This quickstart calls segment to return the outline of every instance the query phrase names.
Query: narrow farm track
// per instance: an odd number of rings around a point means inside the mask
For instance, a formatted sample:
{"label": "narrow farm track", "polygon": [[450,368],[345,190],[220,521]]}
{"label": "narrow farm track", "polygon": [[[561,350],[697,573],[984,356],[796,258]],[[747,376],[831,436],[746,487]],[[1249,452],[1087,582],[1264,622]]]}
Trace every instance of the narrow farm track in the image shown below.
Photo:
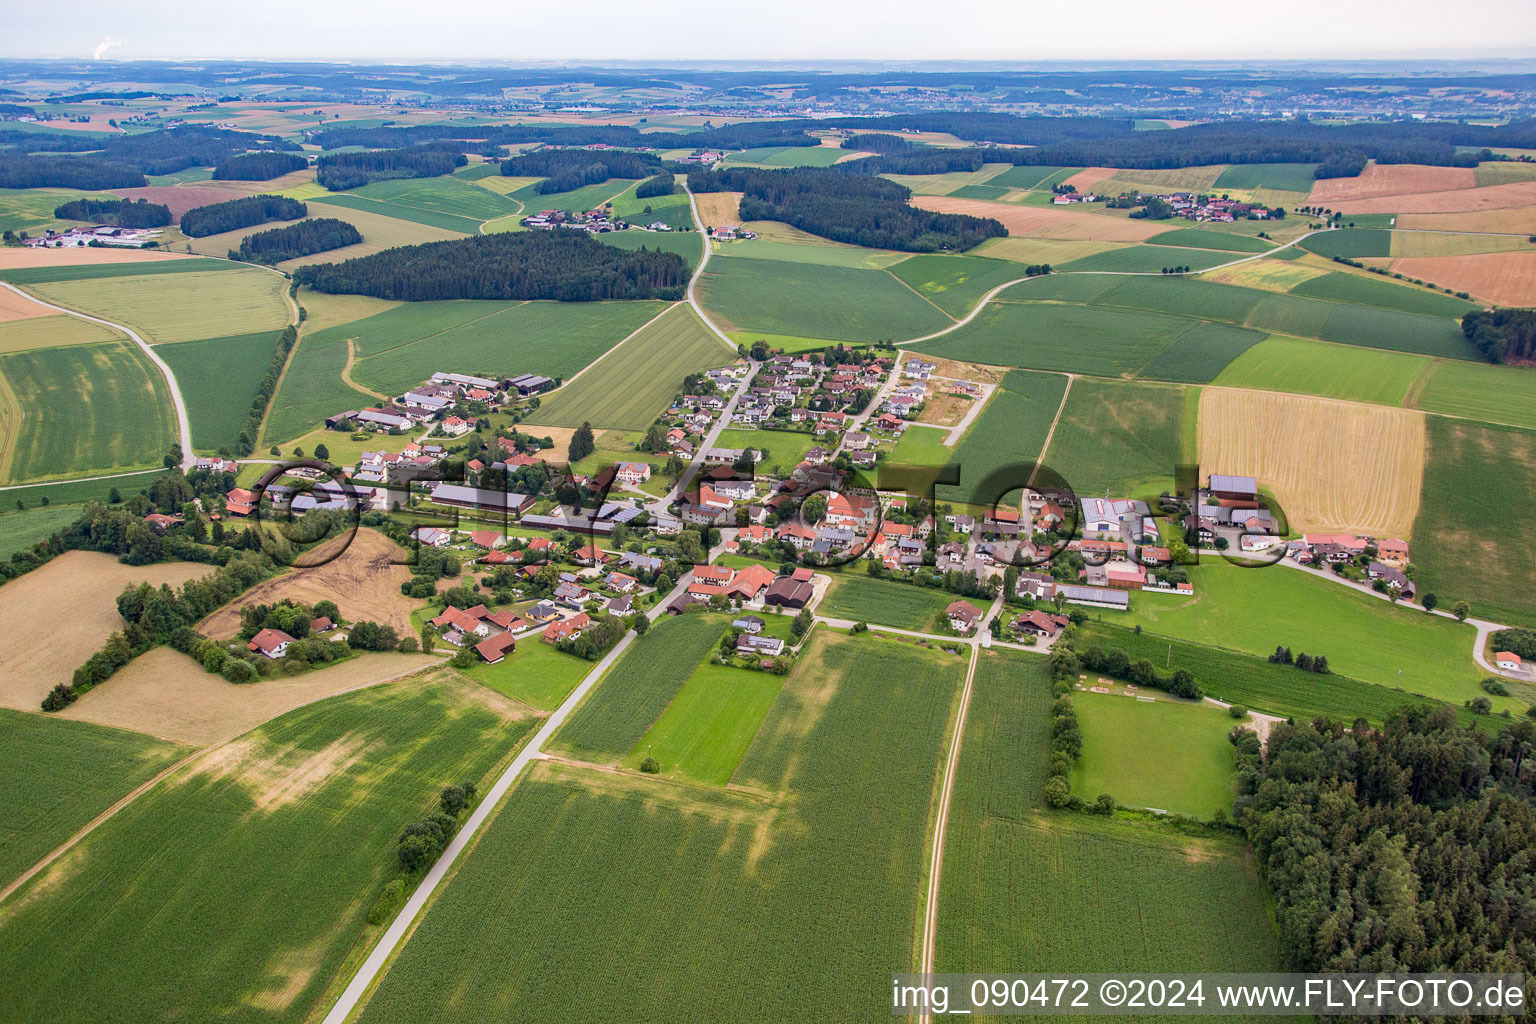
{"label": "narrow farm track", "polygon": [[1027,488],[1033,486],[1039,471],[1044,462],[1056,430],[1062,416],[1077,374],[1066,373],[1067,381],[1057,410],[1043,443],[1035,465],[1026,484]]}
{"label": "narrow farm track", "polygon": [[686,300],[715,335],[734,352],[738,350],[736,343],[711,320],[696,296],[696,285],[706,268],[711,254],[709,237],[706,232],[699,212],[695,195],[691,191],[684,179],[682,187],[689,200],[690,211],[703,244],[701,258],[688,283],[686,294]]}

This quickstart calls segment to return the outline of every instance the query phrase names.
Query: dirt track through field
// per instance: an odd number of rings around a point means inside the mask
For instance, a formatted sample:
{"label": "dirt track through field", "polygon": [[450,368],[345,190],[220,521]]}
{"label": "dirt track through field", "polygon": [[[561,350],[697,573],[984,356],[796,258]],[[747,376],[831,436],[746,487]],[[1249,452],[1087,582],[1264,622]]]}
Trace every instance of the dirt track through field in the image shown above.
{"label": "dirt track through field", "polygon": [[1381,537],[1408,537],[1419,507],[1426,443],[1425,416],[1416,411],[1286,394],[1208,387],[1200,395],[1198,419],[1198,451],[1201,476],[1216,473],[1254,476],[1278,498],[1292,529],[1301,532],[1355,531]]}

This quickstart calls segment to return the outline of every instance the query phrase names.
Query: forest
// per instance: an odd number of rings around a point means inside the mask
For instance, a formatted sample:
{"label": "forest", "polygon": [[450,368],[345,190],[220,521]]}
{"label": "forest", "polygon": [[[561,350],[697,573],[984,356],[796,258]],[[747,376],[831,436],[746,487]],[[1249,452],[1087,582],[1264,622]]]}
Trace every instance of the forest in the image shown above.
{"label": "forest", "polygon": [[215,167],[212,177],[217,180],[267,181],[307,167],[307,160],[299,153],[260,151],[234,155]]}
{"label": "forest", "polygon": [[640,183],[636,188],[635,199],[644,199],[670,195],[676,193],[676,183],[674,174],[668,171],[663,171]]}
{"label": "forest", "polygon": [[408,178],[433,177],[450,173],[457,167],[463,166],[468,162],[459,143],[440,142],[379,151],[339,154],[319,157],[317,164],[317,182],[330,191],[343,191],[363,186],[373,181]]}
{"label": "forest", "polygon": [[142,172],[125,164],[85,157],[52,156],[0,155],[0,188],[19,189],[46,187],[55,187],[94,191],[121,188],[144,187],[148,182]]}
{"label": "forest", "polygon": [[307,215],[307,207],[305,203],[278,195],[255,195],[192,209],[181,215],[180,226],[182,232],[191,237],[201,237],[278,220],[294,220]]}
{"label": "forest", "polygon": [[582,231],[554,230],[501,233],[400,247],[339,263],[307,266],[294,272],[294,280],[322,292],[369,295],[381,298],[410,301],[473,299],[589,301],[620,299],[681,299],[689,276],[686,262],[676,254],[642,249],[632,252],[600,243]]}
{"label": "forest", "polygon": [[164,204],[153,204],[144,199],[132,200],[110,199],[79,199],[61,205],[54,210],[54,216],[61,219],[87,221],[99,224],[108,224],[123,228],[150,228],[168,226],[172,221],[171,211]]}
{"label": "forest", "polygon": [[688,177],[689,188],[696,192],[737,191],[744,193],[739,212],[743,220],[777,220],[822,237],[850,244],[912,252],[964,251],[991,237],[1007,235],[1006,229],[996,219],[930,212],[906,205],[911,190],[887,179],[820,168],[769,170],[738,168],[715,172],[690,169]]}
{"label": "forest", "polygon": [[334,218],[317,218],[303,220],[293,224],[256,233],[243,238],[239,248],[230,250],[229,258],[242,261],[270,264],[359,243],[364,240],[361,234],[353,224]]}
{"label": "forest", "polygon": [[743,122],[686,133],[668,132],[644,133],[633,127],[617,125],[569,125],[547,124],[500,126],[425,125],[408,127],[338,128],[316,134],[312,140],[326,149],[355,145],[374,147],[393,147],[447,140],[481,140],[494,147],[538,142],[567,148],[599,144],[622,147],[666,149],[687,148],[737,149],[776,146],[819,146],[819,140],[805,132],[804,127],[815,122],[798,123],[788,128],[785,122]]}
{"label": "forest", "polygon": [[862,151],[888,155],[893,154],[907,154],[915,152],[922,148],[912,142],[897,135],[877,132],[850,135],[842,140],[841,148],[852,151]]}
{"label": "forest", "polygon": [[636,179],[652,175],[661,169],[661,162],[655,155],[612,151],[589,151],[582,149],[540,150],[513,157],[501,162],[501,174],[507,176],[546,177],[537,187],[538,194],[563,193],[613,178]]}
{"label": "forest", "polygon": [[1536,773],[1536,723],[1516,720],[1496,734],[1458,727],[1453,708],[1400,710],[1378,731],[1362,720],[1349,724],[1322,719],[1310,724],[1276,723],[1260,770],[1243,768],[1238,811],[1273,897],[1283,950],[1296,970],[1340,972],[1522,971],[1536,959],[1532,922],[1536,920],[1536,814],[1531,804]]}
{"label": "forest", "polygon": [[1466,314],[1462,320],[1462,330],[1467,338],[1485,358],[1494,363],[1501,363],[1507,359],[1536,360],[1536,309],[1497,308],[1490,311],[1476,311]]}
{"label": "forest", "polygon": [[[236,154],[258,147],[281,150],[297,150],[296,144],[277,137],[200,125],[184,125],[166,130],[108,136],[75,132],[44,132],[0,131],[0,146],[5,146],[9,154],[48,154],[49,158],[88,160],[127,166],[150,175],[168,174],[196,166],[216,167]],[[89,154],[76,158],[55,156],[66,153]]]}

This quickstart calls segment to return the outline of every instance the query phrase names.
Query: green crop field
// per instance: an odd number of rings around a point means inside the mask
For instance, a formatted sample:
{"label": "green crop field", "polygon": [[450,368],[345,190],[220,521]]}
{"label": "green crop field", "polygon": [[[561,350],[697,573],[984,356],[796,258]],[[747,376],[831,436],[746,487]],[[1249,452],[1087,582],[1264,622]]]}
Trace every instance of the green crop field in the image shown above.
{"label": "green crop field", "polygon": [[8,466],[7,483],[56,476],[139,468],[157,463],[175,440],[174,417],[163,378],[137,347],[123,342],[26,351],[0,355],[0,376],[25,417],[16,416],[0,393],[0,467]]}
{"label": "green crop field", "polygon": [[[0,708],[0,821],[0,887],[7,884],[73,835],[119,799],[188,752],[185,748],[138,733]],[[21,518],[20,513],[0,517],[0,531],[6,519]]]}
{"label": "green crop field", "polygon": [[542,194],[537,192],[537,183],[531,184],[508,194],[508,198],[521,203],[528,214],[544,210],[584,211],[601,207],[604,203],[615,200],[632,187],[635,183],[633,179],[610,179],[604,182],[585,186],[568,192]]}
{"label": "green crop field", "polygon": [[156,276],[164,274],[198,273],[225,271],[250,270],[248,266],[224,260],[191,258],[167,259],[146,256],[143,261],[15,268],[0,270],[0,280],[24,286],[62,282],[108,279],[112,278]]}
{"label": "green crop field", "polygon": [[950,333],[914,346],[915,351],[964,361],[1111,376],[1135,373],[1182,334],[1194,327],[1196,321],[1182,317],[1108,307],[998,301],[987,305],[974,320]]}
{"label": "green crop field", "polygon": [[1357,259],[1367,257],[1385,257],[1391,254],[1391,230],[1356,228],[1330,231],[1313,235],[1300,243],[1300,247],[1326,257],[1341,256]]}
{"label": "green crop field", "polygon": [[1084,746],[1071,778],[1073,792],[1089,802],[1107,792],[1122,806],[1152,808],[1208,820],[1218,811],[1230,814],[1234,796],[1234,752],[1227,735],[1236,723],[1226,711],[1198,703],[1181,703],[1162,700],[1144,701],[1121,695],[1080,692],[1073,699]]}
{"label": "green crop field", "polygon": [[1265,189],[1308,193],[1315,183],[1314,173],[1315,165],[1304,163],[1259,163],[1255,164],[1233,164],[1225,168],[1215,181],[1214,188],[1219,190],[1230,189]]}
{"label": "green crop field", "polygon": [[478,222],[520,212],[519,204],[489,189],[476,186],[453,177],[436,177],[378,181],[346,194],[411,210],[457,216]]}
{"label": "green crop field", "polygon": [[944,591],[923,588],[914,585],[882,581],[855,574],[850,570],[847,574],[834,576],[832,585],[817,609],[818,613],[833,618],[846,619],[932,633],[939,627],[945,608],[957,597]]}
{"label": "green crop field", "polygon": [[594,667],[594,663],[556,649],[553,645],[542,642],[537,634],[519,640],[515,651],[496,664],[478,663],[463,672],[467,675],[502,695],[542,711],[554,711]]}
{"label": "green crop field", "polygon": [[887,273],[879,271],[763,260],[730,259],[713,263],[700,282],[700,300],[728,329],[847,341],[896,340],[942,329],[952,321],[937,308]]}
{"label": "green crop field", "polygon": [[805,452],[818,443],[816,437],[808,432],[756,429],[726,429],[721,432],[716,447],[739,449],[753,448],[765,453],[761,461],[764,470],[770,470],[775,466],[781,467],[785,476],[803,459]]}
{"label": "green crop field", "polygon": [[28,548],[67,526],[82,514],[83,509],[80,505],[57,504],[29,507],[24,511],[14,511],[15,492],[6,491],[3,496],[5,500],[4,514],[0,514],[0,559],[9,559],[12,553]]}
{"label": "green crop field", "polygon": [[152,345],[250,333],[281,328],[289,321],[289,310],[282,296],[287,283],[281,274],[248,267],[239,270],[159,275],[149,280],[135,276],[78,279],[33,285],[32,289],[46,300],[133,327]]}
{"label": "green crop field", "polygon": [[665,618],[643,636],[639,636],[553,737],[551,745],[585,761],[618,762],[627,754],[665,710],[699,664],[707,658],[728,625],[728,618],[704,612]]}
{"label": "green crop field", "polygon": [[839,148],[815,146],[773,147],[749,149],[731,153],[725,162],[726,166],[751,166],[775,168],[802,167],[827,167],[853,152]]}
{"label": "green crop field", "polygon": [[[752,240],[740,239],[718,245],[715,255],[723,259],[757,259],[788,263],[834,266],[861,269],[885,269],[915,258],[906,253],[849,245],[818,239],[814,243],[802,241],[782,241],[759,238]],[[744,273],[741,268],[731,268]]]}
{"label": "green crop field", "polygon": [[1430,365],[1428,357],[1276,336],[1272,336],[1238,356],[1214,380],[1215,385],[1289,392],[1389,405],[1401,405],[1410,387]]}
{"label": "green crop field", "polygon": [[954,457],[956,449],[942,443],[950,432],[936,428],[913,425],[908,425],[886,461],[892,465],[921,466],[941,466],[946,464]]}
{"label": "green crop field", "polygon": [[48,228],[60,228],[74,223],[54,217],[53,212],[57,207],[73,200],[85,198],[106,198],[102,193],[56,188],[36,188],[32,189],[0,189],[0,231],[27,232],[31,235],[38,235]]}
{"label": "green crop field", "polygon": [[1192,318],[1240,324],[1266,294],[1252,289],[1180,277],[1143,276],[1111,279],[1112,287],[1093,300],[1095,304],[1164,313]]}
{"label": "green crop field", "polygon": [[108,502],[112,488],[117,490],[125,498],[148,488],[165,470],[159,468],[107,479],[59,482],[28,487],[14,487],[4,492],[4,510],[14,509],[18,500],[31,509],[39,507],[42,497],[47,496],[52,506],[77,505],[92,501]]}
{"label": "green crop field", "polygon": [[1008,473],[1004,467],[1033,463],[1040,458],[1049,429],[1059,410],[1067,379],[1060,375],[1017,370],[1008,373],[975,423],[960,442],[951,461],[959,464],[961,475],[958,487],[939,487],[939,497],[945,500],[990,506],[994,502],[1008,498],[1008,491],[1024,486],[1028,473]]}
{"label": "green crop field", "polygon": [[[461,680],[427,679],[359,691],[292,711],[172,776],[95,830],[72,855],[39,875],[7,910],[0,966],[9,1015],[28,1020],[110,1020],[130,1022],[233,1020],[304,1021],[362,934],[369,908],[386,881],[399,875],[394,843],[402,827],[436,809],[443,785],[465,779],[477,781],[527,735],[535,719],[513,717],[488,694]],[[90,972],[61,972],[57,966],[89,957]]]}
{"label": "green crop field", "polygon": [[696,232],[676,232],[664,233],[634,230],[604,233],[595,236],[599,242],[629,251],[635,251],[643,248],[654,251],[671,252],[681,255],[691,268],[695,267],[701,258],[704,243],[701,235]]}
{"label": "green crop field", "polygon": [[1536,375],[1523,367],[1498,366],[1476,362],[1444,360],[1435,362],[1414,393],[1410,403],[1417,408],[1490,422],[1536,428]]}
{"label": "green crop field", "polygon": [[1147,631],[1267,657],[1280,644],[1299,652],[1327,655],[1331,670],[1383,686],[1399,688],[1456,703],[1483,694],[1477,683],[1481,676],[1471,658],[1475,630],[1449,619],[1428,616],[1415,606],[1396,606],[1286,566],[1246,569],[1207,559],[1202,565],[1188,568],[1195,596],[1141,592],[1133,597],[1130,613],[1107,613],[1104,621],[1127,625],[1141,624]]}
{"label": "green crop field", "polygon": [[194,446],[199,449],[213,451],[225,446],[234,449],[262,378],[272,361],[281,332],[274,331],[180,343],[162,347],[158,352],[171,367],[188,408]]}
{"label": "green crop field", "polygon": [[770,672],[704,663],[695,670],[664,711],[625,759],[626,766],[636,770],[647,757],[655,757],[664,775],[722,787],[729,783],[739,763],[780,692],[783,678]]}
{"label": "green crop field", "polygon": [[1125,821],[1037,809],[1049,751],[1050,681],[1043,658],[995,651],[982,653],[976,674],[946,830],[935,967],[940,972],[994,972],[1025,961],[1040,971],[1181,970],[1232,971],[1279,970],[1281,962],[1262,890],[1237,841],[1185,834],[1153,822]]}
{"label": "green crop field", "polygon": [[1273,248],[1273,243],[1255,237],[1228,232],[1196,228],[1179,228],[1148,238],[1148,244],[1163,246],[1176,246],[1226,251],[1237,253],[1261,253]]}
{"label": "green crop field", "polygon": [[1536,518],[1515,511],[1536,508],[1536,432],[1428,416],[1428,447],[1419,514],[1413,528],[1412,551],[1420,589],[1435,591],[1446,608],[1461,598],[1470,602],[1474,616],[1500,622],[1536,627],[1536,591],[1530,584],[1536,576]]}
{"label": "green crop field", "polygon": [[[1025,189],[1033,189],[1039,187],[1048,179],[1068,168],[1020,165],[1013,166],[987,179],[987,184],[1006,188]],[[1078,169],[1072,168],[1074,172]]]}
{"label": "green crop field", "polygon": [[918,255],[891,267],[891,273],[954,317],[961,317],[969,313],[987,292],[1000,285],[1023,278],[1021,266],[1010,261],[967,256]]}
{"label": "green crop field", "polygon": [[[643,431],[666,408],[688,374],[734,362],[734,356],[686,304],[679,304],[555,396],[546,398],[528,420],[536,424],[574,427],[588,421],[596,426]],[[656,308],[646,303],[649,314],[654,315]]]}
{"label": "green crop field", "polygon": [[[481,221],[470,217],[436,211],[417,206],[410,206],[368,198],[348,193],[328,193],[323,198],[324,205],[353,210],[363,213],[431,227],[460,234],[478,233]],[[489,195],[495,195],[488,189],[479,189]]]}
{"label": "green crop field", "polygon": [[1197,384],[1207,383],[1219,376],[1230,363],[1264,340],[1265,335],[1261,332],[1217,322],[1201,321],[1177,339],[1139,370],[1138,376],[1149,379]]}
{"label": "green crop field", "polygon": [[1475,359],[1477,355],[1454,319],[1339,303],[1335,303],[1319,336],[1323,340],[1360,346],[1460,359]]}
{"label": "green crop field", "polygon": [[1171,638],[1146,631],[1140,633],[1095,619],[1086,625],[1084,645],[1123,649],[1132,661],[1147,659],[1164,672],[1181,669],[1192,672],[1205,695],[1269,714],[1306,720],[1325,715],[1344,722],[1360,717],[1380,724],[1398,708],[1413,705],[1432,706],[1438,702],[1417,695],[1337,674],[1304,673],[1294,667],[1270,663],[1268,658]]}
{"label": "green crop field", "polygon": [[[736,772],[735,781],[757,796],[557,764],[537,764],[515,787],[466,861],[436,900],[359,1018],[365,1024],[401,1024],[429,1019],[449,1024],[516,1017],[528,1020],[601,1017],[619,989],[625,991],[624,1019],[657,1021],[764,1020],[793,1016],[797,1006],[814,1005],[822,1020],[864,1020],[886,1009],[871,980],[912,964],[917,948],[929,813],[949,717],[966,666],[963,659],[872,636],[852,638],[827,635],[812,640]],[[505,928],[495,922],[537,920],[536,928]],[[666,978],[666,985],[634,985],[636,977]]]}
{"label": "green crop field", "polygon": [[1085,497],[1109,495],[1116,497],[1173,489],[1175,467],[1181,460],[1181,424],[1184,406],[1183,388],[1171,385],[1105,381],[1084,377],[1073,381],[1044,462],[1067,480],[1077,494]]}
{"label": "green crop field", "polygon": [[1291,294],[1328,299],[1365,306],[1373,306],[1440,317],[1458,318],[1479,307],[1471,302],[1418,287],[1392,283],[1385,279],[1378,280],[1351,273],[1333,272],[1299,283],[1291,289]]}
{"label": "green crop field", "polygon": [[1187,267],[1194,271],[1204,270],[1239,259],[1242,255],[1208,248],[1188,248],[1167,244],[1143,244],[1096,253],[1068,263],[1059,268],[1062,272],[1095,271],[1128,272],[1159,275],[1164,268]]}

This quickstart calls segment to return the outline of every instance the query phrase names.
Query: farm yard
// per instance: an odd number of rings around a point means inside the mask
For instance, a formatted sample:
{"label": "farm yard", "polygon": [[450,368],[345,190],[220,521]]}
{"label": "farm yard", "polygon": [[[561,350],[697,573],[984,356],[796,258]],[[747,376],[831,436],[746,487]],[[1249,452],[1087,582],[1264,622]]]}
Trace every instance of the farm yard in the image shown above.
{"label": "farm yard", "polygon": [[[449,1022],[485,1019],[515,991],[522,1011],[536,1018],[576,1006],[604,1006],[621,974],[667,971],[666,990],[635,989],[626,1013],[657,1020],[758,1019],[812,998],[830,1019],[866,1014],[871,997],[857,979],[914,957],[924,864],[925,830],[947,721],[964,672],[964,660],[872,636],[853,638],[817,634],[790,676],[734,775],[742,794],[557,763],[539,763],[518,783],[360,1015],[367,1024],[432,1018]],[[703,952],[682,962],[639,936],[681,932]],[[522,919],[528,914],[543,922],[529,931],[484,928],[485,921]],[[462,953],[461,936],[468,930],[484,937],[472,952]],[[883,809],[876,819],[854,811],[872,799]]]}
{"label": "farm yard", "polygon": [[1234,753],[1227,735],[1237,722],[1224,710],[1201,704],[1078,691],[1072,698],[1084,744],[1071,779],[1073,792],[1090,801],[1107,792],[1122,806],[1147,807],[1208,821],[1217,811],[1228,813],[1235,797]]}
{"label": "farm yard", "polygon": [[1413,411],[1292,395],[1207,387],[1201,394],[1198,419],[1198,455],[1202,473],[1252,474],[1275,493],[1292,529],[1305,532],[1356,531],[1377,537],[1407,536],[1418,512],[1425,461],[1425,424],[1423,415]]}
{"label": "farm yard", "polygon": [[[303,1021],[367,928],[365,918],[384,883],[399,874],[394,848],[399,829],[436,808],[438,793],[448,780],[478,780],[527,734],[534,721],[489,691],[445,674],[355,693],[298,710],[209,752],[127,806],[34,880],[6,910],[0,964],[11,1010],[31,1019],[95,1016],[143,1022],[259,1014],[266,1020]],[[84,987],[54,965],[80,958],[89,947],[94,983]]]}

